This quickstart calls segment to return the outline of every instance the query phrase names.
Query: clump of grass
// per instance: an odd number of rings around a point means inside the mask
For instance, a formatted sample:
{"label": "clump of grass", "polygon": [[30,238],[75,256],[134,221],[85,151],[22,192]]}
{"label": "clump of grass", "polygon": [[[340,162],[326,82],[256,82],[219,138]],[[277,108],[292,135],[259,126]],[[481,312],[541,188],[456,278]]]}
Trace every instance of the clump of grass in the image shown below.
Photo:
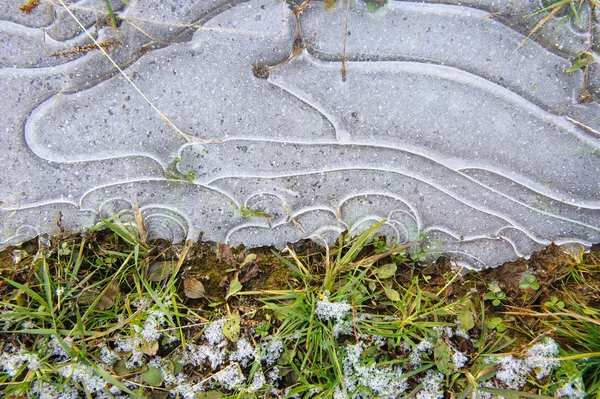
{"label": "clump of grass", "polygon": [[[558,300],[550,303],[546,322],[553,325],[556,340],[542,332],[529,343],[522,343],[524,331],[502,314],[495,313],[486,297],[487,283],[456,271],[433,270],[438,266],[422,266],[419,257],[411,258],[417,242],[387,249],[374,235],[380,224],[354,239],[343,237],[337,246],[316,253],[287,250],[285,256],[276,253],[276,258],[291,271],[287,289],[277,291],[248,282],[247,269],[260,270],[260,256],[245,253],[228,256],[231,267],[222,271],[221,292],[204,290],[201,274],[188,275],[187,258],[199,255],[192,245],[170,247],[146,242],[143,217],[135,211],[118,213],[92,229],[92,236],[81,238],[67,235],[40,241],[35,256],[21,256],[12,277],[0,284],[2,324],[0,348],[0,385],[4,397],[60,396],[65,397],[150,397],[195,398],[200,391],[207,397],[248,398],[365,398],[369,397],[440,398],[447,394],[459,398],[578,396],[582,391],[598,392],[596,352],[594,340],[599,316],[588,307],[578,308],[562,294],[566,307],[559,309]],[[482,297],[459,287],[466,284],[478,289]],[[505,324],[504,331],[492,324],[497,318]]]}

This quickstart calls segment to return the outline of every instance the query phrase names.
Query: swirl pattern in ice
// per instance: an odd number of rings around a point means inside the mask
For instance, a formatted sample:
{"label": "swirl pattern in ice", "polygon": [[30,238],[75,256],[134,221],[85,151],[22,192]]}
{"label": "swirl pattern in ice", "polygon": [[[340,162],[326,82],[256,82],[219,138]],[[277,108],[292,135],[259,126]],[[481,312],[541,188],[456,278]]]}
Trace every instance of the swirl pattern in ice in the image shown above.
{"label": "swirl pattern in ice", "polygon": [[[278,0],[244,2],[190,2],[184,6],[159,1],[134,3],[119,11],[121,24],[117,31],[103,20],[103,1],[81,1],[62,7],[43,4],[28,17],[5,5],[0,22],[1,149],[0,246],[15,244],[42,232],[54,233],[59,210],[66,229],[84,229],[104,217],[139,205],[151,237],[179,241],[199,238],[246,246],[283,245],[306,237],[329,242],[346,229],[354,234],[385,218],[381,233],[398,242],[424,239],[431,254],[444,254],[471,268],[493,266],[531,253],[552,242],[600,243],[600,119],[599,103],[580,104],[576,101],[584,80],[583,73],[564,74],[570,63],[565,57],[586,48],[585,27],[555,24],[545,37],[555,37],[555,44],[543,46],[532,39],[519,48],[524,36],[516,16],[501,14],[488,18],[495,5],[473,0],[470,7],[433,3],[392,2],[375,12],[359,1],[350,6],[346,82],[340,76],[345,12],[325,12],[321,3],[312,3],[301,16],[305,51],[287,62],[297,30],[294,17]],[[120,43],[108,51],[130,83],[101,52],[69,52],[90,42],[84,27],[100,41]],[[252,73],[256,64],[277,65],[262,80]],[[68,12],[73,12],[83,25],[76,24]],[[596,81],[591,67],[590,91]]]}

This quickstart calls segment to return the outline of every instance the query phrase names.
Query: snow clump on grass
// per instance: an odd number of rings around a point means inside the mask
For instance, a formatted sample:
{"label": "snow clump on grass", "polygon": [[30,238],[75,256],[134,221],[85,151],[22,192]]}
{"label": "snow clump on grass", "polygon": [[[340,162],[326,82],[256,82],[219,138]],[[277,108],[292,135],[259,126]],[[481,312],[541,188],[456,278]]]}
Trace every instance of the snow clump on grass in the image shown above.
{"label": "snow clump on grass", "polygon": [[260,359],[256,360],[261,360],[265,362],[269,366],[275,363],[279,358],[284,349],[282,341],[277,337],[273,336],[267,338],[260,346]]}
{"label": "snow clump on grass", "polygon": [[241,386],[244,382],[245,378],[238,364],[234,362],[227,367],[212,376],[213,380],[219,383],[224,387],[228,389],[233,390]]}
{"label": "snow clump on grass", "polygon": [[[49,351],[49,355],[58,357],[60,359],[65,359],[69,357],[67,353],[62,345],[56,336],[52,336],[51,340],[47,343],[47,350]],[[65,337],[61,340],[68,346],[73,342],[73,337]]]}
{"label": "snow clump on grass", "polygon": [[144,327],[139,331],[135,331],[139,333],[145,342],[149,342],[156,341],[162,336],[162,332],[158,330],[164,323],[164,313],[157,311],[148,312],[148,316],[144,322]]}
{"label": "snow clump on grass", "polygon": [[76,389],[67,385],[63,385],[59,387],[46,383],[48,382],[40,381],[37,383],[33,384],[30,393],[33,397],[37,397],[40,399],[78,399],[81,397]]}
{"label": "snow clump on grass", "polygon": [[105,389],[107,384],[105,380],[99,376],[95,370],[91,367],[80,363],[71,363],[64,366],[57,371],[66,379],[70,379],[82,385],[87,392],[92,393],[102,393]]}
{"label": "snow clump on grass", "polygon": [[411,348],[411,352],[409,356],[410,364],[412,366],[420,366],[422,363],[422,354],[430,354],[434,347],[433,343],[429,340],[425,338],[418,344],[416,348]]}
{"label": "snow clump on grass", "polygon": [[529,348],[525,353],[525,365],[536,372],[536,378],[540,380],[548,376],[551,372],[553,368],[559,365],[559,361],[554,358],[559,352],[559,348],[557,344],[553,339],[546,337],[543,341]]}
{"label": "snow clump on grass", "polygon": [[254,393],[261,389],[266,383],[266,379],[262,369],[260,369],[254,374],[252,382],[246,389],[246,392],[250,393]]}
{"label": "snow clump on grass", "polygon": [[444,377],[441,373],[429,370],[426,375],[422,380],[422,389],[416,394],[416,399],[440,399],[444,397],[444,392],[442,388]]}
{"label": "snow clump on grass", "polygon": [[116,345],[115,350],[116,352],[125,353],[130,353],[130,356],[128,360],[125,365],[126,369],[132,370],[138,368],[142,366],[144,354],[141,348],[142,343],[140,337],[135,335],[131,337],[116,337],[115,341]]}
{"label": "snow clump on grass", "polygon": [[452,361],[455,365],[458,370],[462,369],[467,362],[468,362],[469,358],[459,351],[454,351],[453,355],[452,356]]}
{"label": "snow clump on grass", "polygon": [[352,308],[350,304],[346,301],[334,302],[330,302],[326,296],[324,299],[317,302],[315,309],[315,315],[322,321],[334,320],[337,321],[343,321],[348,315]]}
{"label": "snow clump on grass", "polygon": [[580,376],[574,379],[567,382],[561,387],[556,391],[556,397],[565,397],[571,399],[582,399],[586,397],[587,393],[583,389],[583,383]]}
{"label": "snow clump on grass", "polygon": [[517,358],[511,355],[507,356],[499,357],[497,361],[500,367],[496,374],[496,378],[504,383],[510,389],[518,389],[525,385],[526,381],[526,377],[529,373],[534,372],[536,379],[540,380],[546,377],[551,373],[552,369],[559,365],[559,361],[554,358],[559,352],[559,348],[555,341],[547,336],[543,341],[533,346],[526,350],[523,359]]}
{"label": "snow clump on grass", "polygon": [[[359,387],[365,387],[369,389],[378,396],[389,397],[396,397],[407,389],[408,385],[405,378],[403,378],[403,372],[401,368],[392,366],[386,367],[379,367],[374,363],[365,366],[360,363],[360,357],[363,352],[363,343],[346,346],[346,354],[342,359],[344,379],[344,384],[347,391],[352,392]],[[336,394],[341,398],[346,394],[341,391]],[[356,394],[354,398],[361,398],[363,394]]]}
{"label": "snow clump on grass", "polygon": [[226,322],[226,318],[223,318],[212,322],[209,326],[205,329],[204,334],[205,339],[212,345],[217,345],[221,343],[226,338],[223,334],[222,329]]}
{"label": "snow clump on grass", "polygon": [[256,352],[254,347],[242,336],[237,343],[237,350],[231,353],[229,357],[229,361],[235,361],[239,362],[242,367],[246,367],[250,361],[256,357]]}
{"label": "snow clump on grass", "polygon": [[100,348],[100,360],[104,363],[110,366],[114,365],[119,359],[120,361],[120,356],[112,350],[111,350],[106,344],[102,343],[97,347]]}
{"label": "snow clump on grass", "polygon": [[34,354],[25,353],[22,351],[18,351],[17,353],[3,352],[0,356],[0,362],[2,365],[2,369],[11,377],[15,377],[19,374],[22,369],[23,364],[29,371],[34,371],[38,370],[41,366],[38,356]]}
{"label": "snow clump on grass", "polygon": [[497,360],[500,367],[496,373],[496,379],[504,383],[508,388],[516,390],[523,386],[526,381],[526,376],[530,370],[525,365],[524,361],[513,356],[509,355],[500,357]]}

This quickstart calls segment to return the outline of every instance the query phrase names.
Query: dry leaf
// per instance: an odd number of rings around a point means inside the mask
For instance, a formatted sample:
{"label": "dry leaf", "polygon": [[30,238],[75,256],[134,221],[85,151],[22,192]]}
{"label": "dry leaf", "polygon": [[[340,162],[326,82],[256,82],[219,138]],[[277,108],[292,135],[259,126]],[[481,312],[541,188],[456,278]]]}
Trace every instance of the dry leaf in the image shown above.
{"label": "dry leaf", "polygon": [[184,283],[184,293],[187,298],[195,299],[204,297],[205,289],[202,283],[198,280],[194,278],[186,278],[183,283]]}
{"label": "dry leaf", "polygon": [[118,281],[114,281],[110,283],[110,284],[96,305],[96,309],[101,310],[106,310],[112,308],[114,304],[116,299],[120,292]]}
{"label": "dry leaf", "polygon": [[242,284],[254,278],[258,275],[260,271],[260,266],[256,263],[252,263],[246,267],[244,271],[243,277],[239,280]]}
{"label": "dry leaf", "polygon": [[150,356],[154,356],[158,352],[159,346],[159,345],[158,341],[154,340],[153,341],[147,342],[142,342],[142,346],[141,348],[143,353]]}
{"label": "dry leaf", "polygon": [[150,265],[148,269],[147,277],[148,281],[156,282],[161,281],[167,278],[171,275],[172,271],[172,261],[162,261],[158,262],[155,262]]}
{"label": "dry leaf", "polygon": [[232,251],[231,247],[228,246],[224,244],[219,244],[218,249],[218,255],[221,260],[228,265],[232,267],[237,267],[237,263]]}

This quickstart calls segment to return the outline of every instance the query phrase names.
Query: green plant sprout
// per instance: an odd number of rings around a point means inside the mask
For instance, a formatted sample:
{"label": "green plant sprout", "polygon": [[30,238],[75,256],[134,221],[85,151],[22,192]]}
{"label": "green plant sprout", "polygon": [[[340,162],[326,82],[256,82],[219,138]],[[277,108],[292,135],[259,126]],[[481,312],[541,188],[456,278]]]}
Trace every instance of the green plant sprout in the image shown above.
{"label": "green plant sprout", "polygon": [[535,275],[531,273],[527,273],[524,278],[520,281],[519,286],[522,289],[530,289],[535,290],[537,291],[540,287],[539,283],[536,281],[536,277]]}
{"label": "green plant sprout", "polygon": [[495,306],[499,306],[504,299],[506,299],[506,295],[499,286],[497,282],[493,281],[495,282],[490,283],[489,287],[489,291],[486,294],[486,299],[491,300],[494,307]]}
{"label": "green plant sprout", "polygon": [[504,323],[503,319],[499,317],[494,317],[486,321],[486,327],[491,330],[495,330],[499,332],[503,332],[506,330],[506,326]]}
{"label": "green plant sprout", "polygon": [[562,310],[565,308],[565,303],[555,296],[551,296],[549,301],[545,302],[544,305],[545,306],[549,308],[555,309]]}

